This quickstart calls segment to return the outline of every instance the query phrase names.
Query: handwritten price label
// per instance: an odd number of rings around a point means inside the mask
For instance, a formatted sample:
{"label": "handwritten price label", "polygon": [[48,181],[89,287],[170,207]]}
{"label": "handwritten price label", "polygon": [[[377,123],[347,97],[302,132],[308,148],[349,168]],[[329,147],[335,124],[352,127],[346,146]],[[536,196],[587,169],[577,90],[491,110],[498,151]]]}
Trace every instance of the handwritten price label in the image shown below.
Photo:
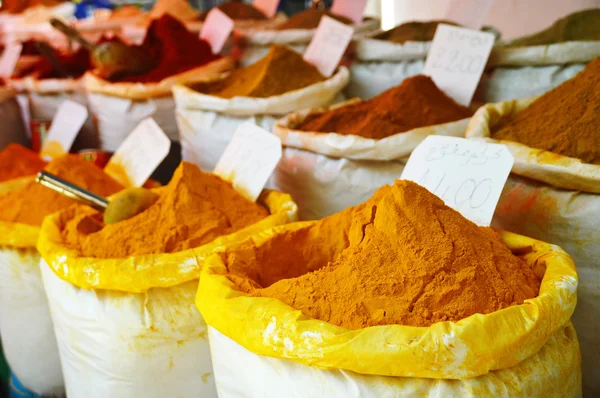
{"label": "handwritten price label", "polygon": [[73,101],[65,100],[59,107],[52,122],[47,138],[41,150],[41,156],[45,158],[53,159],[65,154],[69,151],[75,139],[88,117],[88,112],[85,106]]}
{"label": "handwritten price label", "polygon": [[346,49],[352,38],[354,32],[353,28],[335,20],[332,18],[324,16],[321,19],[315,35],[311,41],[304,55],[303,59],[317,67],[321,74],[327,77],[331,76],[337,67]]}
{"label": "handwritten price label", "polygon": [[6,78],[11,77],[16,67],[22,51],[23,46],[19,43],[12,43],[7,45],[0,59],[0,77]]}
{"label": "handwritten price label", "polygon": [[331,13],[337,15],[346,17],[351,20],[356,24],[362,23],[364,12],[367,2],[367,0],[334,0],[331,9]]}
{"label": "handwritten price label", "polygon": [[236,190],[249,200],[254,201],[258,198],[268,179],[282,156],[281,142],[278,137],[251,123],[247,122],[237,128],[232,139],[215,167],[214,173],[226,180],[231,182]]}
{"label": "handwritten price label", "polygon": [[268,17],[271,18],[276,14],[280,1],[281,0],[253,0],[252,4],[255,8],[259,10]]}
{"label": "handwritten price label", "polygon": [[208,42],[211,46],[212,52],[216,54],[221,52],[221,51],[234,28],[234,21],[218,8],[214,7],[208,14],[200,32],[200,38]]}
{"label": "handwritten price label", "polygon": [[502,190],[514,163],[514,159],[504,144],[492,144],[460,138],[440,136],[429,136],[414,150],[402,174],[402,178],[416,182],[438,196],[449,206],[460,212],[464,216],[479,225],[489,226]]}
{"label": "handwritten price label", "polygon": [[151,117],[142,121],[130,134],[116,151],[105,168],[105,172],[120,182],[127,187],[138,186],[142,186],[169,153],[171,143],[169,139],[163,131]]}
{"label": "handwritten price label", "polygon": [[446,20],[455,22],[467,28],[477,30],[481,29],[494,1],[495,0],[478,0],[474,1],[464,0],[451,0],[446,15]]}
{"label": "handwritten price label", "polygon": [[469,105],[483,72],[495,40],[494,34],[482,32],[440,24],[437,29],[425,64],[423,73],[431,77],[438,87],[457,102],[465,106]]}

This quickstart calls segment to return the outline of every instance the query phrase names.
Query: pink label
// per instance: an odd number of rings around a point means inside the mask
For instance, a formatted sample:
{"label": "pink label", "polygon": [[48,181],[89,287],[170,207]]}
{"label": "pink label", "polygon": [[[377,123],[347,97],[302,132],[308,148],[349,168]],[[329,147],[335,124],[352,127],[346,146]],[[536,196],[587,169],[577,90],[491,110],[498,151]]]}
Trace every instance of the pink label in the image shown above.
{"label": "pink label", "polygon": [[0,59],[0,77],[4,77],[8,78],[12,75],[15,69],[21,54],[22,49],[22,45],[19,43],[12,43],[7,45]]}
{"label": "pink label", "polygon": [[331,76],[337,67],[354,33],[354,29],[329,17],[323,17],[320,22],[319,26],[304,55],[304,60],[316,66],[323,75],[328,77]]}
{"label": "pink label", "polygon": [[276,14],[278,6],[279,6],[280,0],[253,0],[252,5],[266,15],[267,17],[272,18]]}
{"label": "pink label", "polygon": [[217,54],[221,51],[232,31],[234,27],[234,21],[216,7],[209,12],[200,32],[200,38],[207,41],[211,46],[213,53]]}
{"label": "pink label", "polygon": [[334,14],[346,17],[352,20],[355,24],[359,24],[362,22],[367,0],[334,0],[333,4],[330,11]]}
{"label": "pink label", "polygon": [[445,19],[459,24],[470,29],[477,30],[481,29],[494,1],[495,0],[479,0],[475,1],[463,0],[451,0],[448,9]]}

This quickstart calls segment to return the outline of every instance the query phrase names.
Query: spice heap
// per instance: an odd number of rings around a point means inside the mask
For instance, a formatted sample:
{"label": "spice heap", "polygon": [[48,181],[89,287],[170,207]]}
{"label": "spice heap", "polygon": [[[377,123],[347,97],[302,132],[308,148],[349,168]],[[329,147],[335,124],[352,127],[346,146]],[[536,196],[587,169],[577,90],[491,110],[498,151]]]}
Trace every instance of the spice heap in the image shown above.
{"label": "spice heap", "polygon": [[72,52],[59,51],[51,48],[62,70],[55,69],[50,60],[39,53],[34,42],[27,42],[21,55],[35,55],[40,57],[35,62],[19,65],[15,70],[12,77],[15,78],[32,77],[36,79],[65,78],[76,78],[81,77],[84,73],[92,68],[89,51],[84,48],[80,48],[76,51]]}
{"label": "spice heap", "polygon": [[308,316],[350,329],[355,329],[378,325],[400,324],[414,326],[428,326],[439,321],[458,321],[474,314],[487,314],[538,296],[540,281],[526,262],[512,254],[492,229],[476,226],[425,189],[410,181],[397,181],[394,185],[381,187],[369,201],[326,218],[307,228],[287,234],[283,233],[260,247],[239,250],[226,258],[229,279],[242,290],[255,296],[277,298]]}
{"label": "spice heap", "polygon": [[152,19],[158,19],[164,15],[168,14],[182,21],[189,21],[197,19],[200,14],[190,3],[189,0],[157,0],[152,8],[145,17]]}
{"label": "spice heap", "polygon": [[318,26],[322,17],[327,16],[348,25],[353,23],[350,19],[331,13],[328,9],[311,8],[300,12],[291,17],[285,22],[277,27],[277,30],[302,29],[316,29]]}
{"label": "spice heap", "polygon": [[46,164],[46,162],[40,158],[38,154],[18,144],[10,144],[1,151],[0,152],[0,182],[11,180],[17,178],[28,176],[33,176],[43,169]]}
{"label": "spice heap", "polygon": [[285,46],[277,45],[271,47],[269,52],[264,58],[245,68],[235,70],[226,78],[215,82],[194,84],[191,88],[202,93],[225,98],[231,98],[240,96],[247,97],[264,98],[284,94],[291,91],[298,90],[325,80],[324,76],[320,74],[316,67],[304,61],[301,55]]}
{"label": "spice heap", "polygon": [[536,148],[579,159],[586,163],[600,164],[600,135],[597,130],[600,125],[600,58],[596,58],[581,73],[540,97],[527,108],[517,113],[512,117],[500,123],[492,133],[492,137],[496,139],[514,141]]}
{"label": "spice heap", "polygon": [[415,21],[402,24],[390,30],[383,32],[373,37],[376,39],[384,40],[396,43],[402,44],[408,41],[420,42],[433,40],[437,28],[439,24],[445,24],[457,26],[455,23],[441,20],[439,21],[419,22]]}
{"label": "spice heap", "polygon": [[[221,4],[216,7],[219,9],[229,17],[234,20],[263,20],[268,19],[261,11],[249,4],[246,4],[240,1],[230,1]],[[201,14],[199,19],[204,22],[210,10]]]}
{"label": "spice heap", "polygon": [[55,0],[5,0],[1,2],[0,12],[7,12],[13,14],[21,13],[29,8],[40,6],[49,7],[53,7],[59,5],[65,1]]}
{"label": "spice heap", "polygon": [[516,47],[527,46],[546,45],[570,41],[595,41],[600,40],[600,9],[596,8],[576,12],[558,20],[548,28],[540,32],[514,40],[506,44],[507,47]]}
{"label": "spice heap", "polygon": [[150,25],[141,49],[150,54],[156,66],[148,72],[142,75],[134,75],[123,77],[116,81],[149,83],[158,82],[170,76],[178,74],[203,65],[220,58],[220,56],[213,54],[209,43],[199,38],[197,34],[188,31],[183,23],[166,13],[158,19],[152,21]]}
{"label": "spice heap", "polygon": [[403,81],[401,85],[394,87],[367,101],[338,108],[321,114],[309,115],[297,129],[305,131],[322,132],[333,132],[346,135],[355,135],[375,139],[380,139],[416,128],[451,122],[470,117],[472,113],[469,109],[458,104],[442,92],[428,76],[418,75]]}
{"label": "spice heap", "polygon": [[[41,225],[44,217],[55,212],[68,207],[77,202],[53,191],[35,182],[31,181],[20,188],[0,197],[0,221],[23,223],[36,226]],[[100,169],[76,155],[66,155],[51,162],[43,169],[92,192],[103,196],[107,196],[117,192],[123,188],[122,186],[111,178]]]}
{"label": "spice heap", "polygon": [[204,245],[221,236],[229,234],[255,223],[268,216],[268,211],[259,205],[249,201],[236,192],[231,184],[221,179],[217,175],[202,172],[195,164],[183,162],[176,171],[170,183],[165,187],[157,190],[160,196],[157,202],[141,213],[127,220],[107,225],[102,224],[102,215],[93,209],[84,206],[74,207],[62,213],[61,221],[63,238],[66,245],[79,251],[83,256],[101,258],[115,258],[154,253],[170,253]]}

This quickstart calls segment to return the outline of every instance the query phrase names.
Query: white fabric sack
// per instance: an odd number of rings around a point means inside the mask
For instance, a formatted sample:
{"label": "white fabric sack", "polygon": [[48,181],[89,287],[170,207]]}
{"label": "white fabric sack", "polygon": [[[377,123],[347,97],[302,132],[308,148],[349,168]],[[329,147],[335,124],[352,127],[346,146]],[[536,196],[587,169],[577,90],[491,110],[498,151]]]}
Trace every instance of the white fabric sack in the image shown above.
{"label": "white fabric sack", "polygon": [[136,126],[143,120],[150,116],[154,119],[171,140],[178,141],[177,125],[175,119],[175,103],[170,91],[174,84],[213,79],[221,73],[233,67],[233,61],[226,57],[202,66],[165,79],[157,83],[110,83],[96,77],[89,73],[84,76],[84,83],[89,103],[90,110],[96,119],[100,144],[100,148],[109,151],[115,151]]}
{"label": "white fabric sack", "polygon": [[574,258],[580,278],[580,286],[578,290],[578,302],[573,318],[580,342],[582,357],[583,389],[585,397],[600,396],[600,345],[597,340],[600,335],[600,279],[600,236],[598,232],[600,205],[600,166],[583,163],[579,160],[508,141],[497,141],[490,138],[490,131],[501,119],[527,107],[535,98],[530,99],[486,105],[476,112],[467,130],[467,138],[482,139],[492,142],[500,142],[506,145],[515,158],[515,163],[498,204],[493,221],[494,226],[556,244],[565,249]]}
{"label": "white fabric sack", "polygon": [[47,293],[52,298],[50,305],[69,397],[112,398],[216,397],[206,326],[194,303],[197,286],[197,280],[166,288],[153,288],[144,293],[136,294],[105,290],[85,290],[59,279],[42,258],[41,266],[44,283]]}
{"label": "white fabric sack", "polygon": [[273,97],[265,98],[236,97],[228,99],[202,94],[192,90],[182,85],[174,86],[173,91],[176,103],[177,124],[179,129],[183,160],[195,163],[204,171],[212,171],[232,137],[236,129],[240,124],[249,121],[269,131],[271,130],[277,119],[286,114],[304,108],[323,106],[331,104],[349,80],[349,71],[342,66],[331,78],[304,88]]}
{"label": "white fabric sack", "polygon": [[[242,67],[247,66],[263,58],[269,51],[270,46],[275,45],[286,45],[301,53],[305,51],[317,30],[315,29],[289,29],[283,30],[265,29],[263,26],[258,28],[250,28],[238,29],[236,32],[243,48],[239,62]],[[354,26],[355,33],[355,37],[367,34],[379,28],[380,20],[368,19],[359,24]]]}
{"label": "white fabric sack", "polygon": [[23,249],[0,247],[0,335],[4,352],[9,366],[18,379],[27,389],[40,395],[59,396],[64,394],[63,376],[47,298],[42,282],[39,264],[40,256],[35,248]]}
{"label": "white fabric sack", "polygon": [[26,146],[28,138],[26,126],[24,121],[20,104],[15,94],[8,90],[4,89],[0,89],[0,119],[2,122],[0,125],[0,150],[11,143],[18,143]]}
{"label": "white fabric sack", "polygon": [[301,220],[319,219],[343,210],[348,207],[362,203],[372,196],[377,189],[384,185],[391,184],[401,176],[406,160],[423,139],[430,135],[463,136],[469,119],[415,129],[378,140],[349,135],[300,131],[295,129],[307,116],[324,112],[360,101],[353,99],[329,108],[304,110],[287,116],[278,121],[273,128],[273,133],[281,139],[284,146],[283,156],[273,173],[272,182],[275,189],[290,193],[299,207],[299,216]]}

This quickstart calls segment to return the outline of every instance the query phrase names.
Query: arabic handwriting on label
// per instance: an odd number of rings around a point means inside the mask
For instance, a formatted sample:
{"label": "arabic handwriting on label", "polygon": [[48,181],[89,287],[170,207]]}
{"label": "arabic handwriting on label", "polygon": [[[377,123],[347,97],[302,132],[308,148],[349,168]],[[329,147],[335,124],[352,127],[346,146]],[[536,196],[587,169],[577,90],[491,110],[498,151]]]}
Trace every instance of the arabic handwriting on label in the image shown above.
{"label": "arabic handwriting on label", "polygon": [[426,61],[423,73],[430,76],[438,87],[460,104],[468,106],[471,100],[483,72],[495,40],[494,34],[482,32],[440,24],[437,29],[433,42]]}
{"label": "arabic handwriting on label", "polygon": [[252,4],[255,8],[259,10],[268,17],[271,18],[277,13],[278,5],[279,7],[280,0],[253,0]]}
{"label": "arabic handwriting on label", "polygon": [[48,133],[47,138],[41,150],[41,157],[52,159],[67,153],[70,149],[75,139],[88,117],[88,112],[85,106],[73,101],[65,100],[59,107],[55,115]]}
{"label": "arabic handwriting on label", "polygon": [[475,1],[455,0],[451,0],[445,18],[446,20],[455,22],[467,28],[477,30],[481,29],[494,1],[495,0],[479,0]]}
{"label": "arabic handwriting on label", "polygon": [[332,14],[338,15],[346,17],[351,20],[356,24],[360,24],[362,22],[365,8],[367,4],[367,0],[334,0],[332,6],[330,10]]}
{"label": "arabic handwriting on label", "polygon": [[304,60],[314,65],[319,69],[320,73],[327,77],[331,76],[337,67],[351,40],[354,32],[353,28],[337,21],[332,18],[326,16],[321,18],[318,28],[304,55]]}
{"label": "arabic handwriting on label", "polygon": [[208,42],[211,46],[213,53],[217,54],[221,52],[234,27],[234,21],[218,8],[214,7],[208,14],[200,32],[200,38]]}
{"label": "arabic handwriting on label", "polygon": [[19,60],[22,50],[22,44],[18,43],[12,43],[7,45],[0,59],[0,77],[8,78],[12,76]]}
{"label": "arabic handwriting on label", "polygon": [[233,184],[234,188],[249,200],[255,201],[260,194],[282,155],[281,140],[267,131],[251,123],[244,123],[237,128],[233,137],[216,165],[214,173]]}
{"label": "arabic handwriting on label", "polygon": [[402,178],[414,181],[439,197],[449,206],[460,212],[464,216],[479,225],[489,225],[504,185],[514,162],[513,158],[506,146],[498,144],[490,144],[453,137],[429,136],[414,150],[402,174]]}

